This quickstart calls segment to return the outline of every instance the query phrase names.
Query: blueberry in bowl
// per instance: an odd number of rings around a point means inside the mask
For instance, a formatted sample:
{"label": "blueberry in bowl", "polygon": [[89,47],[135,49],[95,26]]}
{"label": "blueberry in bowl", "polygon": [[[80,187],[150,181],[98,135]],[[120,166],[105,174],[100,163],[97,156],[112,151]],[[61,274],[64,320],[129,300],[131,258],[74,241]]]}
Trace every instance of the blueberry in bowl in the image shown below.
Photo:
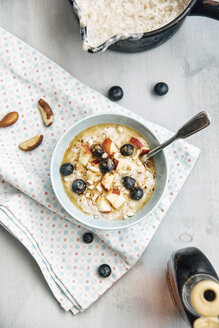
{"label": "blueberry in bowl", "polygon": [[91,148],[92,154],[96,157],[101,158],[105,151],[104,148],[101,144],[94,144]]}
{"label": "blueberry in bowl", "polygon": [[136,183],[135,179],[133,179],[133,178],[129,176],[124,176],[126,177],[123,177],[122,181],[124,185],[125,188],[128,189],[133,189],[135,187],[135,183]]}
{"label": "blueberry in bowl", "polygon": [[72,163],[66,163],[62,164],[60,168],[60,172],[63,176],[67,176],[73,173],[74,169],[74,167]]}
{"label": "blueberry in bowl", "polygon": [[111,172],[114,169],[115,163],[112,159],[108,158],[104,159],[99,163],[100,172],[101,171],[103,173],[107,173]]}
{"label": "blueberry in bowl", "polygon": [[143,197],[143,190],[141,188],[137,187],[130,190],[130,197],[134,200],[138,201],[139,200]]}
{"label": "blueberry in bowl", "polygon": [[131,156],[134,152],[134,146],[131,144],[124,144],[120,149],[120,153],[124,156]]}
{"label": "blueberry in bowl", "polygon": [[85,192],[86,188],[86,182],[81,179],[77,179],[73,182],[72,187],[73,192],[77,193],[78,194],[83,194]]}

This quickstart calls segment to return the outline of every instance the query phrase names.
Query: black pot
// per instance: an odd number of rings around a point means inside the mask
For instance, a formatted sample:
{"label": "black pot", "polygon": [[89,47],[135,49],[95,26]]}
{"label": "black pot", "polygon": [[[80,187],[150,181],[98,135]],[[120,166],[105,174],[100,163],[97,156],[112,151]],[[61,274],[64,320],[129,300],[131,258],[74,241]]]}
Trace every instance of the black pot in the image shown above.
{"label": "black pot", "polygon": [[[184,11],[174,20],[168,24],[161,28],[154,31],[148,32],[143,34],[143,37],[137,39],[136,38],[130,38],[123,40],[118,40],[117,36],[112,37],[112,38],[103,44],[97,47],[90,47],[86,50],[91,53],[95,53],[100,51],[104,51],[108,46],[109,49],[121,52],[132,53],[139,52],[151,49],[156,47],[162,44],[172,37],[177,31],[180,27],[184,21],[187,15],[196,15],[209,17],[214,19],[219,20],[219,2],[210,0],[191,0],[191,1]],[[80,9],[77,4],[77,0],[69,0],[73,5],[74,10],[77,16],[79,15]],[[87,26],[81,28],[81,32],[82,40],[85,41],[87,37]]]}
{"label": "black pot", "polygon": [[144,33],[144,35],[141,39],[137,40],[131,39],[122,40],[118,41],[109,47],[109,49],[117,51],[130,53],[139,52],[151,49],[156,47],[162,44],[172,37],[177,31],[181,26],[185,19],[187,15],[191,15],[204,16],[218,20],[219,20],[219,2],[208,0],[192,0],[183,12],[175,20],[171,22],[167,25],[157,30],[150,32]]}

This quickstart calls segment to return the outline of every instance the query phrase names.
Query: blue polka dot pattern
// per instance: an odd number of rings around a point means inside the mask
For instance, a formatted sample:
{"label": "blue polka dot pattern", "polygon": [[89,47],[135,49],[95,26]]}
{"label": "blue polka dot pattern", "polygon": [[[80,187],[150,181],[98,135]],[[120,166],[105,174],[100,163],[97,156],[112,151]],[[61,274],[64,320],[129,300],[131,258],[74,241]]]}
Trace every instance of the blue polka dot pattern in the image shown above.
{"label": "blue polka dot pattern", "polygon": [[[49,165],[53,149],[60,136],[75,122],[87,115],[98,112],[111,111],[123,112],[147,124],[162,141],[172,135],[171,132],[150,122],[145,122],[139,117],[125,109],[113,103],[93,90],[82,84],[53,62],[4,30],[0,29],[0,104],[1,114],[16,110],[19,114],[19,120],[12,126],[0,131],[0,145],[1,149],[0,166],[0,223],[24,245],[32,255],[38,264],[46,280],[54,295],[64,310],[71,311],[75,314],[86,309],[123,275],[139,258],[145,249],[190,172],[199,154],[199,150],[183,141],[178,141],[167,149],[169,168],[169,176],[168,187],[164,196],[156,210],[142,222],[128,229],[110,232],[100,231],[93,231],[95,237],[91,245],[83,243],[81,236],[88,230],[76,222],[61,208],[52,190],[49,171]],[[55,111],[55,119],[53,125],[48,128],[44,126],[36,103],[39,98],[44,98]],[[29,153],[21,152],[18,148],[18,144],[28,138],[41,133],[45,136],[41,146]],[[104,263],[109,264],[112,270],[111,276],[103,280],[97,273],[98,267]]]}

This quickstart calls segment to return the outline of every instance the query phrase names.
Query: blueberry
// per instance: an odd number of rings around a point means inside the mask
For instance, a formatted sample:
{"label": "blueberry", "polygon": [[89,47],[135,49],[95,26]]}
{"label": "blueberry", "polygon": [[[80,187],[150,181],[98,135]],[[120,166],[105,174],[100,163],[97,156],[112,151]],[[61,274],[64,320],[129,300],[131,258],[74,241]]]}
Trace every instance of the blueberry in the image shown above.
{"label": "blueberry", "polygon": [[84,234],[83,237],[83,241],[88,244],[89,244],[93,241],[93,237],[94,238],[92,233],[90,232],[88,232]]}
{"label": "blueberry", "polygon": [[106,264],[102,264],[98,269],[98,272],[101,277],[105,278],[110,276],[111,274],[111,270],[110,266]]}
{"label": "blueberry", "polygon": [[126,189],[133,189],[135,186],[135,181],[136,183],[135,179],[132,178],[128,176],[124,176],[126,177],[123,177],[122,181]]}
{"label": "blueberry", "polygon": [[167,84],[163,82],[161,82],[157,83],[154,87],[154,90],[155,94],[160,95],[158,96],[162,96],[165,95],[168,91],[169,89]]}
{"label": "blueberry", "polygon": [[70,163],[66,163],[62,164],[60,168],[60,172],[63,176],[67,176],[73,173],[74,169],[74,166]]}
{"label": "blueberry", "polygon": [[92,146],[91,149],[93,155],[97,157],[102,157],[102,156],[105,151],[104,152],[104,147],[100,144],[96,144]]}
{"label": "blueberry", "polygon": [[73,192],[77,193],[78,194],[83,194],[85,192],[86,188],[86,182],[81,179],[77,179],[73,182],[72,187]]}
{"label": "blueberry", "polygon": [[114,169],[115,165],[114,161],[112,159],[108,158],[101,160],[100,164],[99,162],[99,167],[102,173],[106,173],[110,172]]}
{"label": "blueberry", "polygon": [[123,91],[121,87],[117,86],[114,86],[110,88],[108,92],[108,96],[111,101],[118,101],[122,99],[123,95]]}
{"label": "blueberry", "polygon": [[120,153],[124,156],[131,156],[133,154],[134,150],[134,146],[130,144],[124,144],[120,149]]}
{"label": "blueberry", "polygon": [[132,188],[134,189],[130,190],[130,197],[134,200],[140,200],[143,196],[143,190],[140,188]]}

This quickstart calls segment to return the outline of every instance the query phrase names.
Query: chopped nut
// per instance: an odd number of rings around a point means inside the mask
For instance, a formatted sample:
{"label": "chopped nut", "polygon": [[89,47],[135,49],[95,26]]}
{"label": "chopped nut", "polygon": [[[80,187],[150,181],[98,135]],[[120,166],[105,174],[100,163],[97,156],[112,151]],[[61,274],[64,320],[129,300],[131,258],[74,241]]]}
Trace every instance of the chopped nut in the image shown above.
{"label": "chopped nut", "polygon": [[94,180],[94,182],[96,182],[100,180],[101,179],[101,175],[98,175]]}
{"label": "chopped nut", "polygon": [[108,153],[104,153],[102,156],[103,160],[105,157],[106,159],[108,155],[106,154]]}
{"label": "chopped nut", "polygon": [[92,198],[93,202],[94,201],[97,199],[98,195],[99,194],[94,194],[94,196]]}
{"label": "chopped nut", "polygon": [[100,193],[103,189],[100,183],[96,186],[96,188]]}
{"label": "chopped nut", "polygon": [[93,143],[93,140],[91,138],[88,142],[88,143],[90,147]]}
{"label": "chopped nut", "polygon": [[140,150],[136,150],[133,156],[132,157],[134,160],[137,159],[140,153]]}
{"label": "chopped nut", "polygon": [[134,211],[129,211],[128,213],[127,211],[127,216],[130,217],[136,214],[135,213]]}
{"label": "chopped nut", "polygon": [[17,121],[19,116],[17,112],[11,112],[9,113],[2,118],[0,122],[0,128],[4,128],[12,125]]}
{"label": "chopped nut", "polygon": [[37,135],[20,144],[19,147],[22,151],[29,151],[33,150],[38,147],[41,143],[43,139],[43,135]]}
{"label": "chopped nut", "polygon": [[69,182],[67,181],[72,181],[76,178],[75,177],[72,173],[70,176],[66,176],[64,177],[64,181]]}
{"label": "chopped nut", "polygon": [[47,102],[43,99],[39,99],[38,102],[38,106],[40,110],[44,124],[48,127],[49,126],[53,123],[54,119],[54,114],[51,108]]}
{"label": "chopped nut", "polygon": [[88,185],[88,189],[93,189],[94,187],[94,185],[90,185],[89,187]]}
{"label": "chopped nut", "polygon": [[118,126],[117,129],[119,133],[122,133],[124,129],[122,128],[124,127]]}
{"label": "chopped nut", "polygon": [[98,167],[94,166],[89,163],[88,162],[87,169],[88,169],[94,172],[99,172],[100,171]]}

